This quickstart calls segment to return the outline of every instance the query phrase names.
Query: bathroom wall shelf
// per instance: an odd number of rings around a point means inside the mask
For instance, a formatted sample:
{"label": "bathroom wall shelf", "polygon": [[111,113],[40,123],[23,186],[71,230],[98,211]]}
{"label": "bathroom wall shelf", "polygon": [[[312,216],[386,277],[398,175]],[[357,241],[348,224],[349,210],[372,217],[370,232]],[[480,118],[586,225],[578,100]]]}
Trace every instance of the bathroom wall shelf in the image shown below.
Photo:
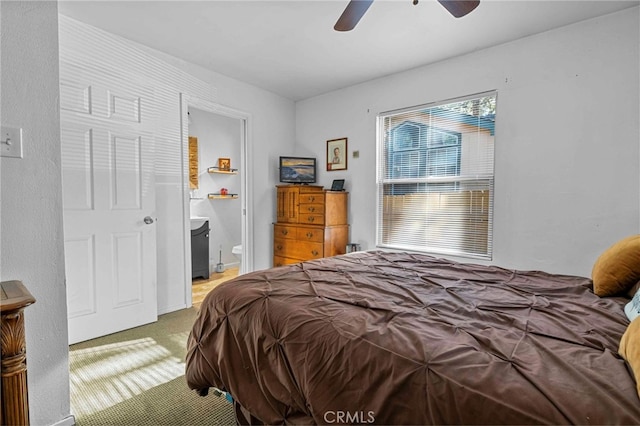
{"label": "bathroom wall shelf", "polygon": [[209,167],[208,169],[208,173],[228,174],[234,175],[238,174],[238,169],[221,169],[217,167]]}
{"label": "bathroom wall shelf", "polygon": [[208,194],[208,198],[211,199],[236,199],[238,198],[238,194],[227,194],[225,195],[217,193],[210,193],[212,194]]}

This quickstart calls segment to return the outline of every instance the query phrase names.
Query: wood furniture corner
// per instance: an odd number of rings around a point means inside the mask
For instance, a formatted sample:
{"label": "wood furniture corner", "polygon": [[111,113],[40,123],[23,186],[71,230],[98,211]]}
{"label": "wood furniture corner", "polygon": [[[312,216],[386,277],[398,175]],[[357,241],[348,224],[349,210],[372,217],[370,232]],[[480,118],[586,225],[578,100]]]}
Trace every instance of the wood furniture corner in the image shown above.
{"label": "wood furniture corner", "polygon": [[29,419],[26,354],[26,343],[24,325],[24,309],[35,302],[35,299],[20,281],[7,281],[0,283],[1,293],[0,311],[1,323],[0,331],[1,341],[1,398],[0,425],[29,425]]}

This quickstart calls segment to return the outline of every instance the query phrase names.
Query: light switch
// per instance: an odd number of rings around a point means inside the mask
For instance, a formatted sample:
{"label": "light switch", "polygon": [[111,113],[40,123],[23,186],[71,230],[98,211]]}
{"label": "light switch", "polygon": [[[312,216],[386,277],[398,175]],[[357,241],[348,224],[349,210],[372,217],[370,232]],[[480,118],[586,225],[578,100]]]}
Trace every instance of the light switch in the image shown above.
{"label": "light switch", "polygon": [[23,158],[22,145],[22,129],[6,126],[0,126],[0,156],[4,157]]}

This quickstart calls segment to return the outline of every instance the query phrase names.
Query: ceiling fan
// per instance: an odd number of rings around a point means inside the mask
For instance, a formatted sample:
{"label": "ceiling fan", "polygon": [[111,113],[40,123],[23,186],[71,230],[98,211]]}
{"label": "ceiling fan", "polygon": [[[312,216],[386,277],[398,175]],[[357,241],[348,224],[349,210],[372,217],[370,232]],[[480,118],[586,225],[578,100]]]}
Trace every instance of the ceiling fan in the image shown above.
{"label": "ceiling fan", "polygon": [[[355,27],[367,10],[373,2],[373,0],[351,0],[338,20],[333,28],[337,31],[350,31]],[[456,18],[463,17],[475,9],[479,4],[480,0],[438,0],[439,3]],[[418,3],[418,0],[413,0],[414,5]]]}

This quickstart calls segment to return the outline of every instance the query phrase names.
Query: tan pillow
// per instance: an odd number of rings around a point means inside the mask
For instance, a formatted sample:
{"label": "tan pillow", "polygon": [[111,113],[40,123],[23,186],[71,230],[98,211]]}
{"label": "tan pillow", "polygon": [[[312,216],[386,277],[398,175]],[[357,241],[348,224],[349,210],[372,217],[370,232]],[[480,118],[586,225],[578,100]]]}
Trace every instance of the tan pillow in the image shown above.
{"label": "tan pillow", "polygon": [[627,362],[630,366],[635,376],[637,391],[640,397],[640,317],[638,317],[632,321],[627,328],[620,341],[619,349],[619,353]]}
{"label": "tan pillow", "polygon": [[625,293],[627,291],[640,280],[640,234],[628,237],[617,242],[602,253],[595,263],[592,272],[592,277],[594,288],[594,293],[599,296],[611,296]]}

